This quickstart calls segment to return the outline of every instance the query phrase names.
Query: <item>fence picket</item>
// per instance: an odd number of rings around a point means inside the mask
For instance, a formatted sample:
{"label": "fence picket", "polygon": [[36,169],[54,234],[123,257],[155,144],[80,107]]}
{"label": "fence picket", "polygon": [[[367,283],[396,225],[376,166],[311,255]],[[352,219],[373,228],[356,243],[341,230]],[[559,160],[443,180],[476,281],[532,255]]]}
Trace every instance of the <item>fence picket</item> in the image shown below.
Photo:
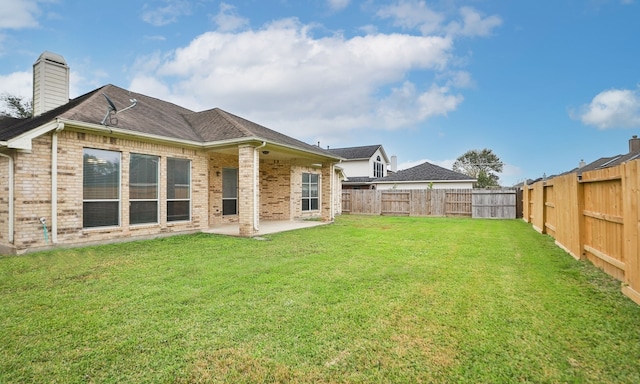
{"label": "fence picket", "polygon": [[579,180],[577,173],[563,175],[541,182],[524,186],[523,193],[524,220],[532,224],[535,229],[553,237],[557,245],[577,259],[586,259],[610,275],[623,282],[622,292],[640,305],[640,229],[638,225],[640,214],[640,160],[634,160],[617,166],[584,172]]}

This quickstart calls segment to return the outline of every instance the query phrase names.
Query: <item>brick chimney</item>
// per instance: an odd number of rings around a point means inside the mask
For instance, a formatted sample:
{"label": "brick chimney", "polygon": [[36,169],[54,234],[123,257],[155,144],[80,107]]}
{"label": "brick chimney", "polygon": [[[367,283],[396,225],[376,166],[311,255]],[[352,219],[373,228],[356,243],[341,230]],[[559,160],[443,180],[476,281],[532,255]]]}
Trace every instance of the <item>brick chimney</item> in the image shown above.
{"label": "brick chimney", "polygon": [[632,153],[636,153],[640,152],[640,139],[637,135],[633,135],[631,139],[629,141],[629,152]]}
{"label": "brick chimney", "polygon": [[38,116],[69,102],[69,68],[64,58],[60,55],[50,52],[44,51],[33,66],[33,117]]}

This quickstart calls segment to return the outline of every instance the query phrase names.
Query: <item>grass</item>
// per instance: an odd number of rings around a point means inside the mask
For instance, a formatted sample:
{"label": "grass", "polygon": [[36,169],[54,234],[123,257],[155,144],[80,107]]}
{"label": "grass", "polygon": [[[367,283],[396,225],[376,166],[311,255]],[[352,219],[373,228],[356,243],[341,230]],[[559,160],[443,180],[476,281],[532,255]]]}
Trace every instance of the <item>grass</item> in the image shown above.
{"label": "grass", "polygon": [[343,216],[332,225],[271,235],[264,241],[203,234],[0,258],[0,383],[46,382],[79,383],[151,382],[155,383],[254,382],[338,383],[405,382],[590,382],[599,383],[640,382],[640,308],[620,293],[620,284],[589,264],[576,261],[521,221]]}

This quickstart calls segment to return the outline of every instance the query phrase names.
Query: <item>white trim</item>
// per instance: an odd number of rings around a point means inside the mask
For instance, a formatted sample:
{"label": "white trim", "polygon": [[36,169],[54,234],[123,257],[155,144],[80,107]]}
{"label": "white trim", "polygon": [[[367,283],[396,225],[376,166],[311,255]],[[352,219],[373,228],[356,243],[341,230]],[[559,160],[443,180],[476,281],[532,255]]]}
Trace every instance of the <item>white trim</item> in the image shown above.
{"label": "white trim", "polygon": [[[6,145],[9,148],[11,148],[29,151],[32,149],[32,140],[53,130],[59,129],[61,122],[59,119],[57,119],[26,132],[11,139],[7,140]],[[62,123],[63,128],[65,123]]]}
{"label": "white trim", "polygon": [[8,199],[8,239],[10,244],[14,244],[14,165],[13,167],[14,162],[13,158],[9,155],[0,152],[0,156],[8,159],[8,185],[9,194]]}

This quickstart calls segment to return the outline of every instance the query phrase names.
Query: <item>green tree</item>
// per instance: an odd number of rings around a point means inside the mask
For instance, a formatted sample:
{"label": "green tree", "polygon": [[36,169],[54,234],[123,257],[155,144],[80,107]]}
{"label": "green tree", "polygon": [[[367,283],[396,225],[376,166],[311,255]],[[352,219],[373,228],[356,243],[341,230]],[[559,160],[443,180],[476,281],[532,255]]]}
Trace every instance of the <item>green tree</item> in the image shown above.
{"label": "green tree", "polygon": [[457,158],[452,167],[454,171],[462,173],[477,179],[476,187],[481,188],[495,186],[499,186],[499,177],[497,173],[502,172],[504,164],[492,150],[486,148],[482,150],[470,150]]}
{"label": "green tree", "polygon": [[32,116],[32,100],[23,98],[22,97],[8,94],[4,94],[0,95],[0,105],[2,104],[6,105],[4,109],[0,110],[0,117],[5,116],[3,117],[26,118]]}

